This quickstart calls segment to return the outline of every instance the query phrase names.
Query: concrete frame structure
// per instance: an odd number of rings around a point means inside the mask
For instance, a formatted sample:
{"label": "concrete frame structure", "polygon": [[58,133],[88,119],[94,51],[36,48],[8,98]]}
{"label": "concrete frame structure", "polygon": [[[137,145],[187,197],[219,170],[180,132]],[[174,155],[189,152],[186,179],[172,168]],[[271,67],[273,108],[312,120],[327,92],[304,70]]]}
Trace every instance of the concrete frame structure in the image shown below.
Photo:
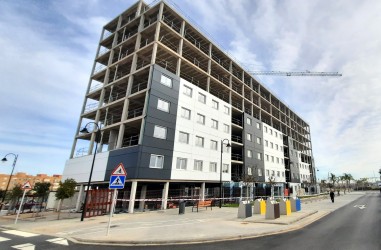
{"label": "concrete frame structure", "polygon": [[[245,176],[254,175],[257,182],[265,183],[271,175],[283,186],[300,188],[303,181],[312,184],[316,183],[316,177],[309,125],[220,48],[165,1],[156,2],[151,7],[140,0],[103,27],[70,156],[64,171],[64,178],[74,178],[80,183],[85,183],[89,172],[96,133],[80,134],[80,130],[89,120],[100,124],[102,136],[94,166],[93,184],[107,186],[111,170],[122,161],[127,170],[131,201],[135,201],[138,182],[143,182],[140,198],[146,197],[147,185],[161,183],[164,210],[170,184],[176,182],[181,187],[196,184],[200,186],[200,196],[204,197],[206,188],[217,188],[219,179],[219,167],[218,147],[220,141],[226,138],[231,142],[231,149],[223,154],[224,169],[223,182],[241,182]],[[130,202],[128,211],[133,212],[135,204]]]}

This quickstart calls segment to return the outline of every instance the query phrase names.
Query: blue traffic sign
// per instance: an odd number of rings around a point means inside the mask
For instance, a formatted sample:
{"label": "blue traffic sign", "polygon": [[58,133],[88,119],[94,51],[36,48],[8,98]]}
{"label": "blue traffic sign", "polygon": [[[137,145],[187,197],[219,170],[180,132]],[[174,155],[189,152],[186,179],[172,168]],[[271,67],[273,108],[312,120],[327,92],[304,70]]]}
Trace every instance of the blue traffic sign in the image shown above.
{"label": "blue traffic sign", "polygon": [[111,175],[109,185],[109,189],[122,189],[124,188],[126,176],[120,175]]}

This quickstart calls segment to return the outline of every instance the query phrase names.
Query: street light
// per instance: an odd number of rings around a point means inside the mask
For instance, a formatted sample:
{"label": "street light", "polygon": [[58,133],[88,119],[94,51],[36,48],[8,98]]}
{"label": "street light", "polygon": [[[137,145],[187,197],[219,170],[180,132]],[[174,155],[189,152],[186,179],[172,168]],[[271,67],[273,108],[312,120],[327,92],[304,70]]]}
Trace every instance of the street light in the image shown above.
{"label": "street light", "polygon": [[8,153],[8,154],[4,156],[4,158],[0,161],[5,162],[7,161],[7,158],[5,158],[9,155],[13,155],[15,157],[12,165],[12,169],[6,188],[4,194],[2,198],[2,200],[0,204],[0,211],[1,211],[8,189],[13,173],[15,166],[17,161],[18,155],[17,155],[13,153]]}
{"label": "street light", "polygon": [[226,140],[227,142],[226,147],[230,147],[229,141],[228,139],[224,139],[222,140],[221,141],[221,153],[220,170],[220,197],[219,208],[221,208],[222,204],[222,159],[223,149],[224,141]]}
{"label": "street light", "polygon": [[101,132],[99,127],[97,123],[93,122],[88,122],[83,129],[80,130],[80,133],[89,133],[87,126],[90,124],[94,124],[97,130],[94,132],[96,133],[95,140],[96,143],[95,148],[94,154],[89,177],[88,181],[87,188],[85,196],[84,203],[81,216],[81,221],[83,221],[85,216],[88,196],[93,171],[95,159],[97,151],[98,142],[100,141],[101,136]]}

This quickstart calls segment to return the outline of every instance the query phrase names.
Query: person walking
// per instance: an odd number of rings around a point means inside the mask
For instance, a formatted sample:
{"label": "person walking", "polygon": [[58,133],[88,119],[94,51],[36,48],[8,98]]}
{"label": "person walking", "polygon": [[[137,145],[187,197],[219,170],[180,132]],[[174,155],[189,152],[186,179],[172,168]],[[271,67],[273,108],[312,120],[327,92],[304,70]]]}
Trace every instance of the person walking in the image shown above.
{"label": "person walking", "polygon": [[334,203],[334,199],[335,195],[333,190],[330,191],[330,196],[332,203]]}

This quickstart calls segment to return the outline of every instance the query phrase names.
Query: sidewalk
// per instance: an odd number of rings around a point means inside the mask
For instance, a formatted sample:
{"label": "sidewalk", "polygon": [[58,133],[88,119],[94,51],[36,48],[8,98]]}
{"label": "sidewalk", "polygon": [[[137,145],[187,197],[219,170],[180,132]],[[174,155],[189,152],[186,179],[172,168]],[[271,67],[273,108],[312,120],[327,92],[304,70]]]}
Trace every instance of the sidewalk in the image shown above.
{"label": "sidewalk", "polygon": [[109,216],[104,216],[89,218],[81,222],[79,213],[62,214],[62,220],[57,220],[57,214],[46,214],[44,219],[35,219],[25,214],[19,218],[18,224],[14,224],[14,216],[6,216],[0,217],[0,224],[3,228],[12,229],[66,238],[75,242],[91,244],[119,244],[130,245],[139,244],[143,245],[158,244],[174,244],[218,241],[257,237],[299,229],[317,220],[335,210],[355,200],[365,194],[364,192],[353,192],[335,198],[335,204],[328,199],[313,201],[302,201],[302,210],[287,216],[282,216],[275,220],[266,220],[262,215],[254,215],[245,219],[237,219],[238,209],[225,207],[221,208],[215,207],[211,210],[201,209],[197,212],[191,212],[191,207],[186,207],[185,214],[179,215],[177,209],[170,209],[163,211],[144,212],[131,214],[115,214],[111,221],[111,227],[108,237],[106,235]]}

